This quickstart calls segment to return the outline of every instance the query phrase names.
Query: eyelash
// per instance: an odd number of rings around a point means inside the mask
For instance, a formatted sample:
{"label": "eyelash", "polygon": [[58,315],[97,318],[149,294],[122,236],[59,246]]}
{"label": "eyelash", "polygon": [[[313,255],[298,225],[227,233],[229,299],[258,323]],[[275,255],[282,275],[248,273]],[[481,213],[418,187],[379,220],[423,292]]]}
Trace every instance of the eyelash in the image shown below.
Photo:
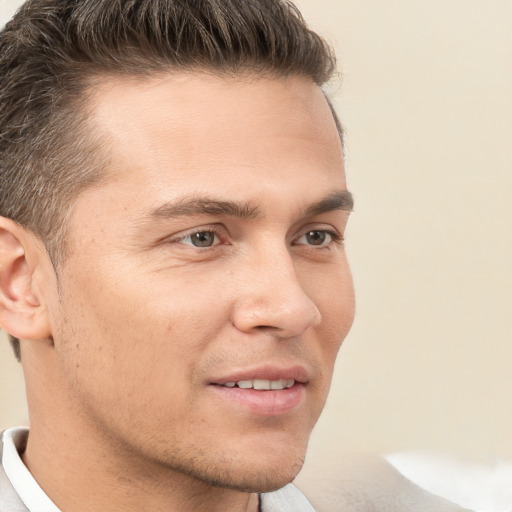
{"label": "eyelash", "polygon": [[[221,240],[221,234],[218,228],[214,226],[198,229],[185,234],[174,240],[174,242],[183,243],[182,241],[193,236],[197,234],[206,233],[211,233],[217,236],[218,239]],[[220,244],[214,244],[210,246],[203,247],[195,246],[191,243],[185,245],[190,245],[197,249],[201,249],[205,250],[210,249],[215,246]]]}
{"label": "eyelash", "polygon": [[[207,250],[217,246],[218,245],[226,245],[222,243],[222,237],[221,230],[214,226],[210,226],[204,228],[193,230],[173,240],[173,242],[182,243],[189,245],[197,249]],[[325,229],[309,229],[301,234],[296,240],[306,236],[311,233],[316,232],[323,233],[331,239],[326,245],[320,245],[316,246],[313,244],[298,244],[294,241],[294,245],[303,245],[318,249],[327,249],[332,243],[340,244],[344,242],[344,237],[335,230]],[[184,240],[198,234],[202,234],[203,233],[211,233],[217,236],[221,243],[215,243],[212,245],[202,247],[193,245],[192,243],[185,243]]]}
{"label": "eyelash", "polygon": [[322,233],[330,237],[330,241],[325,245],[321,245],[321,244],[317,246],[313,244],[299,244],[302,245],[308,245],[311,247],[319,249],[327,248],[332,244],[330,243],[335,243],[339,244],[343,242],[343,236],[337,232],[333,230],[325,229],[310,229],[297,238],[299,239],[306,236],[312,233]]}

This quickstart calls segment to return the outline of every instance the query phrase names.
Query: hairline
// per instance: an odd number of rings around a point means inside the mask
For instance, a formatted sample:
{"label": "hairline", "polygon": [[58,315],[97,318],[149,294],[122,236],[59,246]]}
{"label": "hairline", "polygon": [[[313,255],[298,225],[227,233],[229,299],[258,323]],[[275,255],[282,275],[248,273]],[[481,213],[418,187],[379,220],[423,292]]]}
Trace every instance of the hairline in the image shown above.
{"label": "hairline", "polygon": [[[156,69],[152,72],[132,73],[134,72],[117,73],[94,71],[85,74],[82,79],[82,83],[89,82],[81,93],[79,98],[75,98],[73,102],[78,108],[79,123],[74,123],[73,129],[78,136],[83,136],[86,151],[89,162],[85,164],[93,173],[95,177],[81,188],[70,200],[66,207],[60,210],[62,214],[56,234],[49,240],[42,240],[55,271],[65,262],[69,253],[69,247],[67,241],[69,230],[69,224],[74,205],[81,194],[92,187],[98,186],[108,180],[111,175],[108,166],[110,159],[109,149],[100,138],[100,134],[93,122],[94,95],[103,84],[112,83],[121,78],[129,81],[138,78],[145,78],[149,80],[170,75],[201,74],[226,80],[238,81],[243,80],[276,79],[288,77],[302,77],[314,84],[321,90],[335,124],[342,148],[344,153],[344,131],[331,99],[324,88],[325,84],[319,85],[309,75],[298,73],[279,73],[272,69],[263,70],[248,66],[235,71],[227,71],[210,67],[184,67],[176,69]],[[93,153],[98,161],[94,162],[92,158]]]}

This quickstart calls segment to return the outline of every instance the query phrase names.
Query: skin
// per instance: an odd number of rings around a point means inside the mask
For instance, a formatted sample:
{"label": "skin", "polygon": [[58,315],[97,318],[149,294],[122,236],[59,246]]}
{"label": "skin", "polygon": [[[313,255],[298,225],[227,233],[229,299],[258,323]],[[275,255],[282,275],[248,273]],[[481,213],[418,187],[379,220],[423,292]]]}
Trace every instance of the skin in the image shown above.
{"label": "skin", "polygon": [[[274,490],[291,481],[301,468],[309,435],[325,403],[338,350],[354,319],[353,287],[342,240],[351,207],[346,191],[341,143],[322,91],[305,77],[228,79],[197,72],[141,80],[105,79],[90,93],[92,129],[99,130],[109,157],[108,180],[83,192],[74,203],[69,226],[69,255],[56,274],[40,241],[6,218],[0,222],[0,244],[7,256],[2,269],[0,320],[7,331],[22,338],[22,352],[32,429],[23,459],[43,489],[63,511],[257,510],[255,492]],[[303,383],[294,387],[296,402],[272,397],[263,410],[238,399],[216,385],[225,378],[263,370],[277,373],[298,367]],[[206,247],[193,246],[198,238]]]}

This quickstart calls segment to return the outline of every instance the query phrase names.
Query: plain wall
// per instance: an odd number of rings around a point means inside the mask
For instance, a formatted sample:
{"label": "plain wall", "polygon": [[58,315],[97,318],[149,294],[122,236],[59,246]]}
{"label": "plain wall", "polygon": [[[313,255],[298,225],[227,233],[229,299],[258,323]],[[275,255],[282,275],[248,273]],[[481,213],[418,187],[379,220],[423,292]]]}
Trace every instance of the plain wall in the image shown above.
{"label": "plain wall", "polygon": [[[348,180],[357,202],[346,239],[355,281],[358,305],[355,325],[341,351],[330,399],[311,441],[310,465],[346,451],[393,451],[405,449],[429,449],[459,453],[512,457],[512,351],[509,345],[512,329],[512,4],[511,0],[303,0],[298,2],[307,20],[336,46],[343,78],[332,86],[336,106],[346,130]],[[0,428],[26,421],[21,371],[2,339],[0,350]],[[19,1],[0,0],[0,21],[5,21]]]}

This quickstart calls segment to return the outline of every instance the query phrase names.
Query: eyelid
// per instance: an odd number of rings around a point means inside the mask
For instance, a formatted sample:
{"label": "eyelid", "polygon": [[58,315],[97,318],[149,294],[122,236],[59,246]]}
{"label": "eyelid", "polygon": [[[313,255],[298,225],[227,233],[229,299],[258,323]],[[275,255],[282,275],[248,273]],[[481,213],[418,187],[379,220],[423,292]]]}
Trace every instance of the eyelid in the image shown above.
{"label": "eyelid", "polygon": [[197,249],[201,249],[200,247],[196,247],[191,244],[186,243],[182,242],[186,238],[198,233],[202,233],[206,232],[215,234],[219,240],[219,241],[211,246],[202,248],[203,249],[207,249],[212,248],[220,244],[218,243],[223,243],[223,238],[225,238],[221,232],[220,226],[216,225],[207,225],[205,226],[200,226],[192,228],[188,230],[183,231],[171,236],[166,238],[165,241],[169,243],[181,243],[184,245],[190,245]]}
{"label": "eyelid", "polygon": [[331,240],[328,244],[316,246],[318,249],[328,247],[331,243],[335,243],[340,244],[344,241],[344,235],[335,228],[331,226],[319,226],[315,225],[309,226],[300,232],[302,233],[295,238],[293,244],[302,245],[309,245],[312,247],[316,247],[311,244],[304,244],[296,242],[301,238],[307,235],[308,233],[317,231],[319,232],[323,232],[330,236]]}
{"label": "eyelid", "polygon": [[[198,226],[188,229],[167,237],[163,241],[166,243],[180,243],[183,245],[189,245],[197,249],[211,249],[222,244],[228,244],[229,237],[226,233],[226,228],[221,224],[208,225]],[[309,245],[315,247],[314,245],[308,244],[297,243],[298,240],[313,231],[324,232],[332,238],[328,244],[316,246],[318,249],[327,247],[333,243],[341,244],[344,240],[343,234],[337,229],[331,225],[327,226],[309,225],[302,229],[298,235],[294,237],[290,244],[295,245]],[[211,246],[202,248],[193,246],[192,244],[181,242],[186,238],[198,233],[207,232],[215,234],[219,240]]]}

